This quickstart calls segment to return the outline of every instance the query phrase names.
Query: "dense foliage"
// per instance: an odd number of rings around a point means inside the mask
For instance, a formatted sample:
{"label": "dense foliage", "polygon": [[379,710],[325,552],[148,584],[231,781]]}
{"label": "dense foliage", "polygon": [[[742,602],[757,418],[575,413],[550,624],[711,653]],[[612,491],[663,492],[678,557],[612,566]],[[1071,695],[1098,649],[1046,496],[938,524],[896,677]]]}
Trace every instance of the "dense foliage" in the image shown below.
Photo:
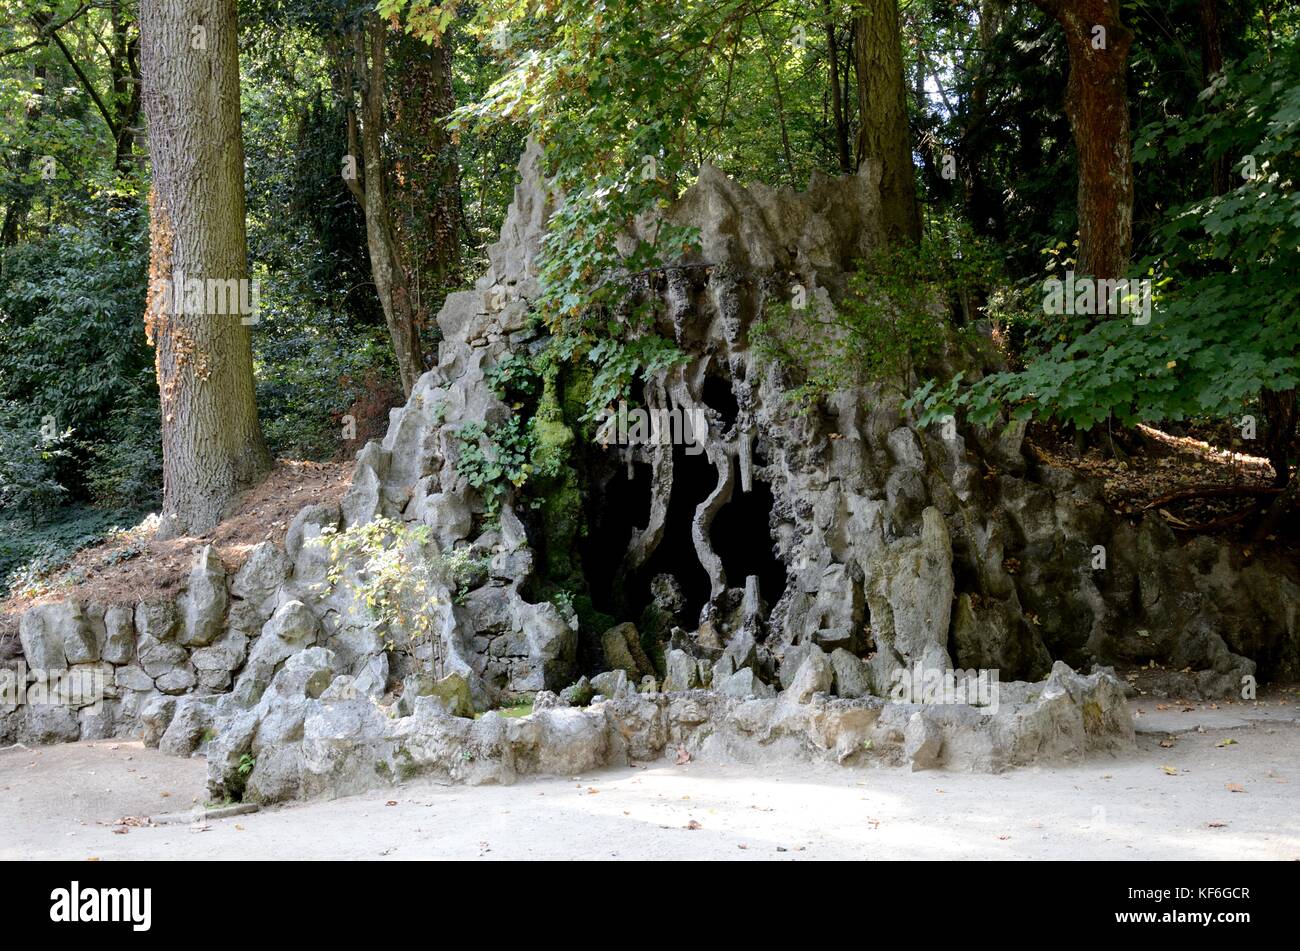
{"label": "dense foliage", "polygon": [[[249,258],[262,298],[253,336],[259,413],[273,451],[298,458],[344,459],[402,393],[376,275],[374,238],[355,177],[385,182],[395,245],[427,367],[438,344],[433,317],[444,295],[480,276],[515,185],[514,166],[528,136],[538,139],[561,206],[542,248],[537,318],[551,336],[548,348],[497,367],[493,382],[517,412],[506,424],[462,430],[461,471],[496,507],[506,489],[524,486],[551,516],[574,500],[574,446],[605,408],[681,355],[656,330],[655,296],[639,293],[643,281],[693,248],[696,234],[663,226],[634,244],[619,240],[631,222],[675,200],[709,162],[742,181],[802,187],[813,173],[853,172],[869,106],[858,93],[860,0],[339,0],[239,0]],[[1136,165],[1131,279],[1151,282],[1151,319],[1044,312],[1044,283],[1077,267],[1079,159],[1061,97],[1069,59],[1061,27],[1028,0],[909,0],[899,4],[909,143],[925,234],[918,245],[884,248],[857,273],[842,299],[773,306],[760,330],[760,350],[783,365],[794,399],[808,408],[843,386],[875,381],[903,394],[923,423],[954,412],[980,424],[1017,416],[1051,417],[1078,430],[1192,418],[1258,416],[1281,481],[1294,460],[1295,391],[1300,380],[1300,201],[1295,184],[1300,143],[1300,12],[1273,0],[1125,0],[1118,7],[1134,37],[1126,83]],[[131,0],[0,0],[0,352],[0,588],[28,561],[26,578],[84,543],[157,507],[161,491],[158,391],[142,319],[148,268],[148,159],[140,99],[139,26]],[[358,167],[358,124],[381,123],[382,168]],[[951,377],[948,354],[976,345],[989,372]],[[420,51],[446,50],[450,73],[438,90],[435,60]],[[440,254],[457,263],[430,281],[428,261]],[[363,108],[371,81],[382,84],[378,113]],[[385,72],[365,50],[370,34],[387,55]]]}

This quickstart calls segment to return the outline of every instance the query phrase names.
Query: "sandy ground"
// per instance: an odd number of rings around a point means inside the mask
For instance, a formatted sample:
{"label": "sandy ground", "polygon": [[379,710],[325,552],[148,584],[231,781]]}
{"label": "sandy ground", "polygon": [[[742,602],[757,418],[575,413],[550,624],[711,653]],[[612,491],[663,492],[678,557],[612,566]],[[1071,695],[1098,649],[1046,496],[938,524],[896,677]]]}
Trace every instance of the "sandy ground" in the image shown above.
{"label": "sandy ground", "polygon": [[1293,702],[1255,709],[1137,705],[1138,744],[1134,753],[992,776],[894,769],[766,768],[661,762],[570,778],[530,780],[511,787],[451,787],[416,782],[382,792],[279,808],[196,824],[122,827],[118,819],[182,812],[202,803],[203,760],[178,760],[124,741],[0,751],[0,859],[340,858],[345,859],[948,859],[952,858],[1205,859],[1300,859],[1300,713]]}

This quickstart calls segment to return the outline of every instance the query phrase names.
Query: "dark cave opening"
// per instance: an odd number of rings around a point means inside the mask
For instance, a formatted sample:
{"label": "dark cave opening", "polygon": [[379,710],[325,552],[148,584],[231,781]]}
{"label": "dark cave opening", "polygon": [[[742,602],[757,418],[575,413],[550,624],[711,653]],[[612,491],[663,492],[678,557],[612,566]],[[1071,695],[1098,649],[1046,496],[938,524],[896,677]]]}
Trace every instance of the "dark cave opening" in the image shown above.
{"label": "dark cave opening", "polygon": [[[672,575],[680,586],[684,601],[681,624],[693,630],[711,595],[708,575],[698,560],[691,531],[696,510],[717,486],[717,470],[704,454],[689,455],[682,446],[673,446],[673,486],[661,541],[646,563],[619,583],[624,557],[634,532],[648,525],[652,471],[648,463],[635,463],[629,480],[623,462],[610,458],[610,469],[590,511],[589,530],[581,546],[584,569],[594,608],[616,619],[636,621],[652,599],[651,582],[658,574]],[[755,477],[750,492],[742,492],[738,481],[730,501],[717,512],[709,537],[722,562],[730,588],[743,589],[747,576],[758,576],[761,597],[769,608],[779,600],[786,587],[786,568],[776,556],[770,527],[774,498],[769,484]]]}
{"label": "dark cave opening", "polygon": [[658,574],[671,574],[681,587],[685,602],[681,620],[693,628],[710,597],[709,579],[696,554],[691,529],[696,509],[712,493],[718,482],[717,471],[704,453],[688,454],[683,446],[673,446],[673,486],[661,541],[646,563],[628,579],[624,595],[626,603],[636,616],[651,601],[650,582]]}
{"label": "dark cave opening", "polygon": [[626,551],[635,531],[647,524],[650,510],[652,469],[648,463],[633,462],[629,479],[627,465],[617,458],[610,458],[604,462],[611,468],[600,487],[588,500],[588,530],[579,542],[579,552],[593,605],[597,610],[624,621],[625,600],[618,588],[620,571]]}
{"label": "dark cave opening", "polygon": [[722,560],[728,586],[732,588],[743,588],[747,577],[753,575],[758,577],[761,596],[770,609],[784,593],[787,579],[785,565],[776,557],[771,530],[771,516],[775,501],[771,488],[765,481],[754,477],[749,493],[742,492],[738,483],[729,503],[718,512],[711,529],[711,539],[714,549]]}
{"label": "dark cave opening", "polygon": [[729,381],[721,377],[707,376],[702,385],[702,400],[706,406],[718,412],[723,420],[722,431],[725,432],[734,426],[739,416],[739,403]]}

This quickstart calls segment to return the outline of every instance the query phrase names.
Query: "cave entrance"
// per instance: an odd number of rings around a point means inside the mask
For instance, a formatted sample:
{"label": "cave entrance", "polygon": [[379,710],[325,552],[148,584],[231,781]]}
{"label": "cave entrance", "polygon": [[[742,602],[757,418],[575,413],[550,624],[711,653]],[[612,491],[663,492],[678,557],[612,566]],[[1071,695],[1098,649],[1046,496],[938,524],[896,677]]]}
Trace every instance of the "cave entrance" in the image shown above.
{"label": "cave entrance", "polygon": [[692,524],[696,510],[716,488],[718,481],[717,471],[704,453],[688,454],[683,446],[674,445],[673,450],[673,486],[661,541],[644,565],[628,579],[625,596],[635,618],[651,602],[650,583],[657,574],[671,574],[681,587],[685,605],[681,617],[682,622],[693,629],[709,599],[711,588],[707,573],[699,561],[692,535]]}
{"label": "cave entrance", "polygon": [[768,483],[755,477],[748,492],[741,492],[738,484],[731,499],[716,515],[711,530],[711,542],[723,565],[729,588],[744,588],[746,577],[753,575],[758,577],[761,596],[770,609],[784,593],[787,579],[785,566],[775,555],[771,526],[771,520],[775,499]]}
{"label": "cave entrance", "polygon": [[[703,453],[691,455],[681,446],[673,446],[673,486],[660,543],[643,566],[623,579],[620,591],[619,576],[632,535],[649,524],[652,469],[647,463],[634,463],[629,480],[626,465],[615,457],[608,458],[606,476],[591,513],[590,530],[582,544],[583,564],[594,608],[616,619],[636,621],[652,599],[651,582],[659,574],[671,575],[679,584],[685,605],[679,618],[682,625],[693,630],[710,599],[711,589],[708,574],[699,562],[691,531],[696,511],[717,486],[717,470]],[[755,477],[747,494],[737,484],[730,501],[719,510],[711,527],[710,540],[723,565],[729,588],[743,589],[747,576],[758,576],[761,597],[769,608],[781,598],[786,586],[786,567],[775,555],[770,523],[775,500],[769,483]]]}
{"label": "cave entrance", "polygon": [[598,491],[592,493],[587,502],[588,530],[579,542],[580,555],[593,607],[617,620],[627,620],[626,599],[618,589],[620,568],[635,530],[649,523],[652,469],[648,463],[634,462],[629,473],[628,466],[616,457],[606,456],[602,461],[604,478]]}

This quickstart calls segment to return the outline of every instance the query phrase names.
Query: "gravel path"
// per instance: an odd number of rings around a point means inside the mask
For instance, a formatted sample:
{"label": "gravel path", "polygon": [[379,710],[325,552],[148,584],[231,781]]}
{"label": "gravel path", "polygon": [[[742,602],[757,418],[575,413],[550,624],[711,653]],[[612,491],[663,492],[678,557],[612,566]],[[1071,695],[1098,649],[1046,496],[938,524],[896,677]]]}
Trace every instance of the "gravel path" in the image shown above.
{"label": "gravel path", "polygon": [[1140,706],[1138,748],[1130,754],[992,776],[894,769],[772,768],[664,761],[572,778],[534,779],[509,787],[446,787],[425,782],[338,800],[312,802],[202,823],[146,827],[114,825],[119,819],[185,811],[202,804],[204,762],[171,758],[133,743],[105,741],[0,753],[0,859],[260,858],[653,859],[1049,858],[1300,859],[1300,714],[1293,705],[1253,708],[1242,703],[1228,710],[1149,703]]}

